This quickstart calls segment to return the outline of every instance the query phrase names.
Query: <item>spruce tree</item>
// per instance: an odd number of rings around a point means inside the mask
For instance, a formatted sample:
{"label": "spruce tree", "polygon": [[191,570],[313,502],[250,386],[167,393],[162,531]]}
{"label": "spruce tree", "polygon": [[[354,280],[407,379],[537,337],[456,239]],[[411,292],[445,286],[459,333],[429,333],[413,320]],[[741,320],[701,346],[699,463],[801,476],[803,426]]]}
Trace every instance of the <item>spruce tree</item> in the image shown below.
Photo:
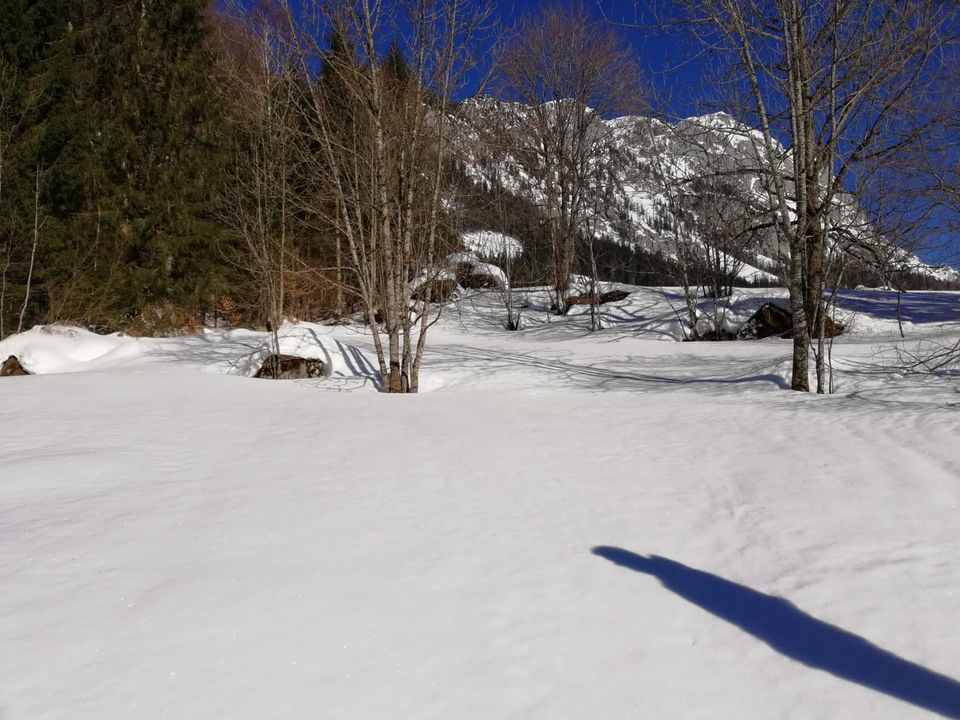
{"label": "spruce tree", "polygon": [[23,292],[28,225],[33,217],[33,169],[42,166],[42,229],[29,320],[54,319],[114,324],[150,303],[170,300],[191,310],[199,310],[225,274],[216,245],[221,233],[212,211],[224,156],[222,129],[210,82],[212,59],[206,45],[202,0],[49,0],[43,3],[13,0],[0,5],[0,64],[7,63],[19,82],[14,98],[20,120],[9,139],[0,227],[11,228],[10,296]]}

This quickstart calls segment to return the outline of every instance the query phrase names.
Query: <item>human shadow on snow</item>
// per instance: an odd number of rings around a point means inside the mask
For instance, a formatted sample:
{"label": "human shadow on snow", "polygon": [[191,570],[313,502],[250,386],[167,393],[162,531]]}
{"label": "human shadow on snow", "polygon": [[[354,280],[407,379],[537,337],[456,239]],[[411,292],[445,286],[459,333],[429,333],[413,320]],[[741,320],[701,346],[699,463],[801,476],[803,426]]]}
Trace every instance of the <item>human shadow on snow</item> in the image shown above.
{"label": "human shadow on snow", "polygon": [[796,661],[949,718],[960,718],[960,685],[957,681],[904,659],[871,643],[864,638],[811,616],[784,599],[768,595],[717,576],[656,555],[642,556],[617,547],[597,546],[590,552],[622,567],[657,578],[663,586],[689,602],[738,627],[782,654]]}

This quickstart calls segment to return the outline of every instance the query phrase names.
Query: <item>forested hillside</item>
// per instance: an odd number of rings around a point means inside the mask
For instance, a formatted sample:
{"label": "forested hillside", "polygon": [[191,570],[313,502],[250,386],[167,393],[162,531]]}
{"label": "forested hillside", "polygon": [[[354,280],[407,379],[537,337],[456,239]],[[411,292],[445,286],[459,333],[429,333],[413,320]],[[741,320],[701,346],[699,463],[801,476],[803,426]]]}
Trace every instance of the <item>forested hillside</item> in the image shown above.
{"label": "forested hillside", "polygon": [[229,273],[219,245],[228,239],[216,214],[229,152],[222,113],[213,95],[209,20],[201,0],[169,0],[141,3],[100,0],[53,0],[43,3],[15,0],[0,5],[0,70],[2,77],[0,228],[3,270],[2,333],[40,321],[67,320],[116,326],[150,305],[168,302],[194,312],[228,289]]}

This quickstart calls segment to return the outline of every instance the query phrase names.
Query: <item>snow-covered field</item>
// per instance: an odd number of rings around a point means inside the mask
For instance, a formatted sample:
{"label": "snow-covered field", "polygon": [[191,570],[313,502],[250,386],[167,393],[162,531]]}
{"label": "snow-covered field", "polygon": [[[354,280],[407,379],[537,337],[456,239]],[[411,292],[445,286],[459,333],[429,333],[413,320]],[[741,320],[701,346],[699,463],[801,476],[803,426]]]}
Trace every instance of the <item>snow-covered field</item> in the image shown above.
{"label": "snow-covered field", "polygon": [[[467,297],[431,331],[420,396],[378,394],[369,339],[359,327],[287,326],[283,349],[309,351],[329,362],[329,378],[273,382],[250,379],[267,348],[265,334],[239,330],[172,339],[101,338],[73,329],[34,330],[0,343],[0,360],[14,352],[39,376],[0,379],[0,714],[3,720],[350,718],[798,718],[960,718],[960,373],[896,374],[894,294],[865,291],[844,294],[839,315],[852,329],[833,348],[838,394],[823,397],[788,392],[790,341],[680,343],[680,295],[643,288],[621,303],[604,306],[606,330],[591,335],[586,307],[566,319],[528,309],[523,332],[505,333],[492,291]],[[903,298],[908,342],[960,339],[960,294],[916,292]],[[744,320],[772,291],[749,291],[731,313]]]}

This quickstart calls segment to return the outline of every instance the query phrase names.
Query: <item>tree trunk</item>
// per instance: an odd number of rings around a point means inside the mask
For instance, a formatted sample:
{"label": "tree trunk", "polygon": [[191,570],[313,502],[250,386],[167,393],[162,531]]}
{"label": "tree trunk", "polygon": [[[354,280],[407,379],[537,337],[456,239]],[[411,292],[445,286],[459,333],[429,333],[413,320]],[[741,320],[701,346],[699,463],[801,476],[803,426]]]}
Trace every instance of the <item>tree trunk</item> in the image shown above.
{"label": "tree trunk", "polygon": [[35,199],[35,208],[32,246],[27,278],[23,305],[20,312],[17,333],[22,332],[23,325],[31,291],[31,286],[37,248],[39,237],[40,223],[39,219],[40,205],[40,187],[42,171],[42,164],[38,163],[36,170]]}

